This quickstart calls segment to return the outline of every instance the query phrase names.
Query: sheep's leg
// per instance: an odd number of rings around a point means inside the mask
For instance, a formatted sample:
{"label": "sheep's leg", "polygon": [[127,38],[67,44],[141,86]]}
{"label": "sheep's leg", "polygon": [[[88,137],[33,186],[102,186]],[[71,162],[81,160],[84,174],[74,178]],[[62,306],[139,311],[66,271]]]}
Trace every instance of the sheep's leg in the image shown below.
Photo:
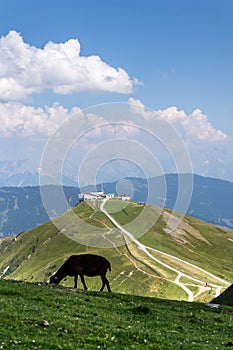
{"label": "sheep's leg", "polygon": [[104,291],[103,290],[106,284],[108,291],[108,292],[112,292],[111,291],[110,287],[109,282],[106,277],[105,275],[101,275],[101,279],[103,284],[100,290],[100,291]]}
{"label": "sheep's leg", "polygon": [[108,279],[106,277],[105,275],[105,278],[108,291],[109,292],[111,292],[110,285]]}
{"label": "sheep's leg", "polygon": [[79,275],[74,276],[74,288],[77,288],[77,284],[78,276]]}
{"label": "sheep's leg", "polygon": [[83,275],[80,275],[81,280],[85,290],[87,290],[88,289],[85,283],[85,280]]}

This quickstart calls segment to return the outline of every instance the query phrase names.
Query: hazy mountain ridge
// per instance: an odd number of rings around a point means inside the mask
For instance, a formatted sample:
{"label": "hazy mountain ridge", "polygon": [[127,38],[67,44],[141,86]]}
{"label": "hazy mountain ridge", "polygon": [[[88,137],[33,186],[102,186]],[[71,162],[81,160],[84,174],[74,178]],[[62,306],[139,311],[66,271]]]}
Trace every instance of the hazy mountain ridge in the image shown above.
{"label": "hazy mountain ridge", "polygon": [[[14,235],[44,223],[48,220],[48,215],[43,206],[39,186],[28,186],[26,187],[8,187],[0,188],[0,232],[2,236]],[[223,180],[198,176],[194,175],[194,183],[191,201],[186,214],[213,224],[233,229],[233,183]],[[150,198],[149,204],[160,206],[162,205],[166,208],[173,209],[176,200],[178,184],[178,175],[174,174],[167,174],[164,178],[160,177],[149,179],[151,188],[155,190],[155,194]],[[130,194],[132,199],[137,202],[147,202],[148,194],[148,180],[141,178],[125,178],[125,185],[120,186],[120,191],[126,194]],[[105,193],[119,193],[119,181],[106,183],[95,186],[89,186],[83,189],[83,191],[104,189]],[[71,186],[64,186],[64,190],[67,201],[72,208],[78,201],[79,188]],[[166,199],[160,197],[159,187],[161,183],[165,179],[167,188]],[[54,216],[61,214],[61,211],[57,210],[56,205],[56,186],[50,186],[53,190],[54,195],[51,195],[54,202]],[[181,176],[191,176],[186,174]]]}
{"label": "hazy mountain ridge", "polygon": [[[149,198],[153,199],[147,203],[160,206],[170,209],[173,209],[177,198],[178,186],[179,179],[183,180],[186,176],[186,182],[188,177],[193,176],[193,188],[191,200],[188,208],[186,214],[213,224],[222,226],[233,229],[233,183],[225,180],[218,179],[200,176],[195,174],[194,175],[186,174],[181,175],[173,174],[168,174],[163,177],[150,178],[149,180],[141,178],[127,178],[130,183],[132,183],[134,190],[132,200],[139,202],[147,202],[148,192],[149,186],[154,189],[162,187],[164,179],[167,187],[166,198],[162,198],[159,196],[154,195]],[[104,188],[112,192],[116,186],[117,182],[110,184],[104,184]],[[99,190],[102,187],[98,186]]]}
{"label": "hazy mountain ridge", "polygon": [[[26,160],[19,160],[13,161],[9,160],[0,162],[0,187],[7,187],[5,186],[14,187],[22,187],[35,186],[39,186],[41,181],[47,185],[52,184],[56,184],[53,178],[46,176],[40,177],[40,175],[38,167],[35,167],[35,164]],[[63,175],[62,180],[64,185],[69,186],[77,186],[77,181],[71,176]]]}
{"label": "hazy mountain ridge", "polygon": [[[34,187],[8,187],[0,188],[0,235],[3,236],[17,235],[21,232],[31,229],[49,220],[49,217],[43,205],[39,185]],[[64,187],[65,196],[70,206],[74,206],[78,201],[78,189],[74,187]],[[54,199],[56,202],[56,186],[47,186],[47,191],[54,194]],[[55,215],[59,215],[62,213],[58,211],[53,214]]]}
{"label": "hazy mountain ridge", "polygon": [[[37,165],[41,163],[38,160],[30,161],[26,159],[20,160],[8,160],[0,162],[0,187],[10,186],[12,187],[33,186],[37,186],[41,183],[48,185],[51,184],[57,184],[57,182],[54,178],[47,176],[41,176],[39,167]],[[140,168],[129,162],[125,160],[114,160],[108,163],[101,168],[97,175],[97,182],[101,183],[114,182],[120,179],[128,176],[141,177],[144,175]],[[77,178],[76,169],[73,169],[72,166],[66,166],[63,170],[62,181],[63,185],[70,186],[78,186],[77,182]]]}

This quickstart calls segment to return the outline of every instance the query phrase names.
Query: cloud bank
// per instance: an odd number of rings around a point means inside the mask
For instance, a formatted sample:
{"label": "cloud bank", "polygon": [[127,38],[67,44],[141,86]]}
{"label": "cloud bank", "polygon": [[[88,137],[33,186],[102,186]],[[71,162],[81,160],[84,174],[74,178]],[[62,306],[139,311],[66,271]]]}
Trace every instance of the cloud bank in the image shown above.
{"label": "cloud bank", "polygon": [[107,92],[127,94],[132,93],[135,86],[142,84],[135,78],[131,78],[125,70],[121,68],[115,68],[102,61],[99,56],[82,56],[80,50],[80,42],[76,39],[71,39],[63,43],[48,42],[42,49],[25,43],[21,35],[15,31],[10,31],[7,35],[0,38],[0,100],[5,101],[13,100],[16,101],[23,101],[31,94],[41,92],[46,89],[51,89],[54,93],[61,94],[65,94],[76,93],[84,91],[92,91]]}
{"label": "cloud bank", "polygon": [[164,110],[151,111],[145,108],[145,107],[141,101],[133,98],[131,98],[127,101],[131,104],[131,110],[136,113],[147,119],[149,118],[153,119],[159,114],[163,118],[174,126],[184,139],[187,144],[194,142],[217,142],[226,140],[228,136],[220,130],[216,130],[212,124],[208,121],[208,117],[199,109],[194,110],[191,114],[186,114],[184,110],[179,110],[174,106],[168,108]]}
{"label": "cloud bank", "polygon": [[74,114],[72,113],[77,113],[80,109],[76,107],[72,108],[71,111],[56,103],[50,107],[40,108],[36,108],[32,106],[22,105],[24,104],[13,102],[6,103],[0,103],[0,132],[2,138],[15,137],[27,138],[28,137],[48,137],[52,135],[57,129],[61,123]]}
{"label": "cloud bank", "polygon": [[[45,136],[49,136],[53,134],[61,123],[74,114],[82,110],[78,107],[74,107],[70,110],[56,103],[51,106],[41,107],[35,107],[16,102],[0,102],[0,132],[3,137],[14,136],[12,135],[26,137],[40,134]],[[199,109],[194,110],[191,114],[187,114],[184,110],[178,110],[175,106],[162,110],[153,111],[146,108],[140,100],[130,98],[128,101],[132,112],[146,119],[151,119],[155,118],[159,115],[171,124],[173,125],[187,144],[198,143],[208,144],[223,142],[230,138],[220,130],[215,129],[213,125],[209,121],[207,116]],[[89,115],[89,119],[94,118],[94,120],[98,119],[101,125],[104,120],[103,116]]]}
{"label": "cloud bank", "polygon": [[[153,125],[158,114],[167,121],[178,131],[188,150],[192,161],[194,172],[201,175],[216,177],[221,177],[232,180],[233,174],[231,163],[233,155],[233,137],[224,133],[213,126],[205,115],[198,109],[194,110],[191,114],[187,114],[184,110],[180,110],[174,106],[163,110],[155,111],[147,109],[140,100],[130,99],[129,102],[132,110],[136,117],[141,117],[146,122],[151,119]],[[46,141],[52,135],[57,132],[59,126],[77,113],[79,113],[80,123],[91,125],[98,123],[103,124],[108,121],[102,115],[96,114],[83,114],[79,107],[68,109],[57,103],[51,106],[37,108],[32,106],[27,106],[21,103],[15,102],[10,102],[6,103],[2,102],[0,105],[0,123],[1,145],[1,152],[4,160],[6,154],[13,155],[19,159],[25,159],[25,154],[34,159],[40,159],[41,153]],[[95,128],[88,138],[84,139],[80,145],[83,151],[79,150],[80,154],[84,153],[96,146],[96,139],[98,143],[114,136],[119,138],[140,141],[140,135],[139,130],[134,128],[133,123],[120,130],[116,127],[100,128]],[[165,173],[173,172],[168,159],[163,159],[161,163]],[[153,150],[160,158],[159,148]],[[28,143],[29,142],[31,151],[29,152]],[[17,143],[17,149],[14,148]],[[15,152],[21,153],[21,156]]]}
{"label": "cloud bank", "polygon": [[206,115],[199,109],[194,110],[191,114],[187,114],[184,110],[180,110],[175,106],[173,106],[163,110],[154,111],[147,109],[141,101],[136,99],[131,98],[127,101],[131,104],[131,110],[135,113],[143,118],[153,120],[159,116],[163,118],[167,121],[178,131],[188,150],[192,161],[194,172],[203,176],[220,177],[232,180],[233,178],[233,173],[231,164],[231,160],[233,156],[233,137],[215,128],[210,122],[207,115]]}

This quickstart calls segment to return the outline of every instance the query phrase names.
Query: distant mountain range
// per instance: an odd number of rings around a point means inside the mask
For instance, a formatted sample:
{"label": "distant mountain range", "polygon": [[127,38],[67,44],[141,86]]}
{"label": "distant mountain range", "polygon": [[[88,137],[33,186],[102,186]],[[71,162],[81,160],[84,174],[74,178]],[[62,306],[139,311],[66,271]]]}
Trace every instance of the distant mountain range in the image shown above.
{"label": "distant mountain range", "polygon": [[[40,192],[40,186],[32,186],[30,187],[8,187],[0,188],[0,236],[8,236],[15,235],[28,230],[48,221],[49,217],[43,205]],[[68,186],[64,188],[65,197],[72,208],[78,201],[78,195],[79,191],[78,188]],[[56,196],[57,190],[56,186],[47,186],[47,190],[54,199],[54,203],[56,203]],[[61,214],[61,213],[54,204],[54,211],[53,216],[56,216]]]}
{"label": "distant mountain range", "polygon": [[[224,226],[233,230],[233,183],[224,180],[200,176],[198,175],[193,175],[193,188],[191,200],[186,214],[210,223],[216,225]],[[166,197],[164,207],[171,209],[173,210],[177,196],[178,184],[179,179],[184,179],[184,183],[188,183],[187,178],[191,175],[180,175],[179,177],[175,174],[167,174],[165,178],[167,189]],[[135,182],[138,184],[138,190],[134,195],[134,200],[139,201],[144,200],[140,195],[145,193],[144,188],[146,181],[141,179]],[[156,188],[157,184],[161,183],[161,178],[154,178],[149,180],[152,181],[152,188]],[[159,200],[156,198],[152,198],[153,200],[150,204],[159,205]]]}
{"label": "distant mountain range", "polygon": [[[43,206],[39,186],[27,186],[23,187],[4,187],[0,188],[0,236],[6,236],[15,235],[46,222],[49,218]],[[233,183],[223,180],[193,175],[194,185],[191,200],[186,214],[210,223],[228,228],[233,230]],[[145,202],[159,206],[163,206],[169,209],[173,209],[177,197],[178,185],[179,178],[187,179],[190,175],[186,174],[179,176],[175,174],[170,174],[163,177],[158,177],[147,180],[142,178],[128,178],[110,183],[106,183],[99,185],[95,188],[92,186],[85,187],[82,191],[99,190],[104,189],[105,193],[126,194],[131,196],[132,200],[139,202]],[[71,207],[77,204],[80,191],[79,187],[71,186],[64,186],[64,191],[67,201]],[[47,189],[54,204],[53,216],[60,215],[62,210],[57,209],[57,187],[50,185]],[[164,198],[162,188],[165,180],[166,186],[166,192]],[[148,189],[154,193],[148,196]],[[63,208],[64,212],[67,209]]]}
{"label": "distant mountain range", "polygon": [[[34,164],[30,164],[28,160],[18,160],[16,161],[4,161],[0,162],[0,187],[10,186],[13,187],[34,186],[38,186],[40,181],[40,177],[38,169],[35,168]],[[70,186],[77,186],[77,181],[71,176],[64,176],[62,177],[63,185]],[[54,184],[54,179],[45,175],[43,178],[43,184]]]}
{"label": "distant mountain range", "polygon": [[[40,172],[37,165],[41,163],[38,160],[32,161],[25,159],[23,160],[18,160],[14,161],[10,160],[2,161],[0,163],[0,187],[10,186],[14,187],[31,186],[37,186],[41,183],[48,185],[51,184],[57,184],[53,177],[47,176],[40,176]],[[124,178],[128,176],[143,177],[143,172],[136,166],[132,163],[130,163],[125,160],[117,160],[108,163],[102,167],[99,171],[97,175],[97,183],[115,182],[118,179]],[[73,170],[71,166],[70,168],[63,169],[62,180],[62,184],[66,186],[78,186],[77,177],[77,169]]]}

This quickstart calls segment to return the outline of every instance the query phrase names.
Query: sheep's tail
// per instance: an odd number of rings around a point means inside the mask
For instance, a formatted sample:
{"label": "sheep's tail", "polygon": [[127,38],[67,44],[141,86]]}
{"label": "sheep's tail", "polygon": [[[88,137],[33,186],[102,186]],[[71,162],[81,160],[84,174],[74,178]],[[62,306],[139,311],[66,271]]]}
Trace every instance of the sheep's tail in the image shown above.
{"label": "sheep's tail", "polygon": [[108,270],[111,271],[111,266],[109,261],[108,266]]}

